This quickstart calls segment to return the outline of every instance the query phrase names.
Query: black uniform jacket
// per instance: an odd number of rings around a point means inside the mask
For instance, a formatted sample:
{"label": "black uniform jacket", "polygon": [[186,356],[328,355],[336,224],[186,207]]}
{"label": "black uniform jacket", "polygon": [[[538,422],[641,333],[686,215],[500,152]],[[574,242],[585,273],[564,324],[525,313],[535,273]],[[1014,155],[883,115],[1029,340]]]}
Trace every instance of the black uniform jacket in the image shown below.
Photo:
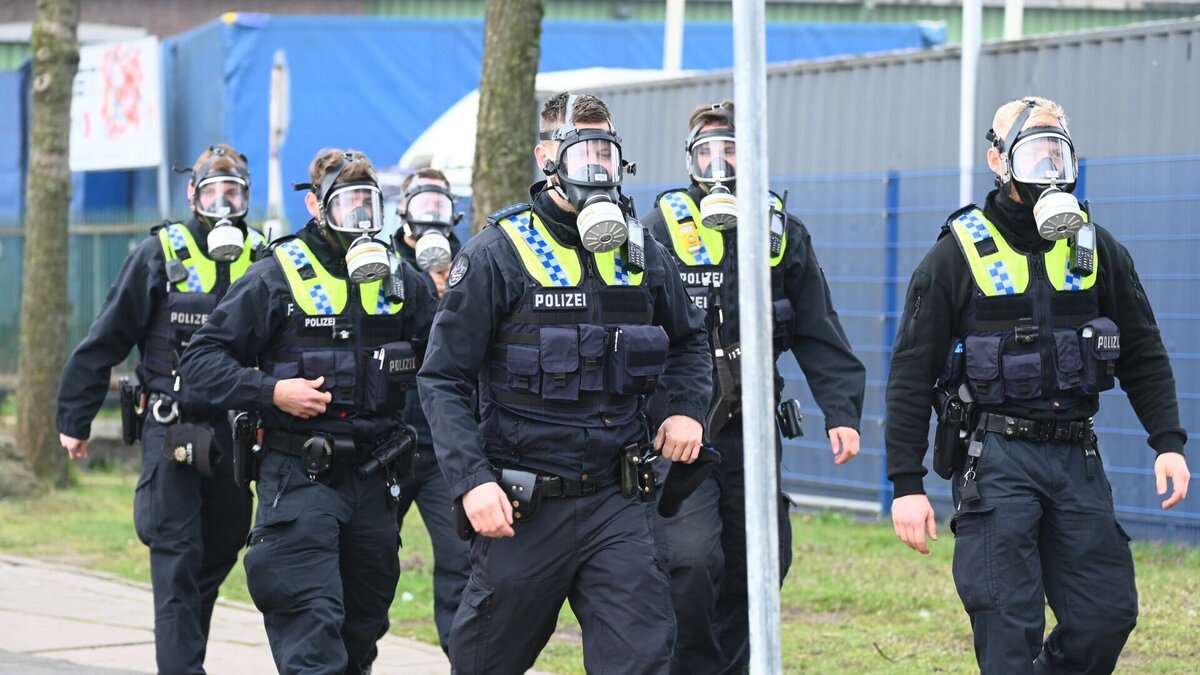
{"label": "black uniform jacket", "polygon": [[[795,309],[790,349],[801,368],[812,393],[824,416],[826,429],[841,427],[859,429],[862,414],[866,377],[865,367],[853,352],[833,305],[828,285],[813,248],[811,236],[803,223],[793,215],[787,214],[786,244],[782,261],[784,293]],[[722,262],[724,281],[720,290],[726,328],[724,336],[738,335],[737,235],[736,228],[724,233],[725,256]],[[658,241],[670,247],[671,238],[656,199],[655,208],[646,212],[643,222]],[[695,184],[688,188],[688,195],[698,204],[705,195]],[[775,375],[777,397],[783,390],[783,380],[776,367]]]}
{"label": "black uniform jacket", "polygon": [[[951,340],[961,334],[960,320],[975,289],[970,269],[953,236],[945,231],[913,273],[894,346],[886,395],[887,474],[894,484],[896,497],[924,492],[923,477],[934,382],[943,368]],[[1096,286],[1100,315],[1113,319],[1121,332],[1121,350],[1115,372],[1135,411],[1149,435],[1148,444],[1157,452],[1181,452],[1187,436],[1180,424],[1173,373],[1152,310],[1129,253],[1108,231],[1097,225],[1098,276]],[[1006,240],[1022,253],[1042,253],[1054,245],[1038,235],[1030,208],[1016,203],[997,189],[988,196],[983,212],[1003,233]],[[1078,420],[1094,415],[1099,407],[1098,396],[1069,410],[1034,410],[1018,405],[995,406],[992,411],[1030,419]]]}
{"label": "black uniform jacket", "polygon": [[[292,291],[281,267],[273,254],[255,263],[220,302],[205,325],[193,337],[183,357],[183,376],[198,394],[208,397],[216,406],[231,410],[260,410],[273,406],[273,392],[277,379],[257,369],[260,359],[275,343],[285,322],[289,305],[293,304]],[[404,312],[412,317],[413,335],[396,337],[410,340],[419,357],[427,337],[434,304],[432,292],[422,273],[407,264],[402,264],[406,294]],[[310,248],[324,267],[332,274],[343,279],[347,278],[344,254],[325,240],[311,220],[298,235]],[[352,434],[359,440],[389,431],[401,416],[398,411],[394,418],[373,420],[378,423],[378,429],[363,429],[356,425]],[[326,429],[331,434],[342,429]]]}
{"label": "black uniform jacket", "polygon": [[[147,334],[156,311],[166,299],[168,291],[165,256],[155,227],[154,233],[139,244],[126,259],[87,335],[79,344],[64,367],[58,395],[57,425],[58,431],[74,438],[86,439],[90,436],[91,424],[108,393],[111,369],[122,362],[135,346],[144,351]],[[219,413],[218,409],[196,403],[203,398],[189,396],[186,387],[182,397],[189,412],[202,415]],[[200,249],[207,255],[206,231],[194,217],[185,223]],[[214,292],[220,293],[229,287],[227,267],[219,264]],[[143,384],[150,380],[140,364],[137,372]]]}
{"label": "black uniform jacket", "polygon": [[[494,330],[517,306],[527,289],[527,275],[516,252],[500,228],[489,226],[468,242],[456,260],[455,267],[466,265],[465,275],[451,274],[451,283],[435,317],[428,351],[418,378],[422,404],[432,426],[435,450],[454,498],[495,478],[489,466],[488,453],[526,467],[576,480],[601,480],[615,472],[619,447],[642,439],[647,427],[639,416],[628,424],[602,428],[583,428],[537,422],[496,407],[482,425],[476,420],[476,384],[493,340]],[[657,386],[669,393],[667,415],[681,414],[703,422],[709,403],[712,370],[703,313],[690,302],[673,261],[662,247],[647,237],[645,278],[653,300],[653,323],[662,326],[670,339],[667,367]],[[579,246],[574,216],[559,209],[546,193],[536,192],[532,205],[537,214],[563,244]],[[502,455],[519,446],[520,458]]]}

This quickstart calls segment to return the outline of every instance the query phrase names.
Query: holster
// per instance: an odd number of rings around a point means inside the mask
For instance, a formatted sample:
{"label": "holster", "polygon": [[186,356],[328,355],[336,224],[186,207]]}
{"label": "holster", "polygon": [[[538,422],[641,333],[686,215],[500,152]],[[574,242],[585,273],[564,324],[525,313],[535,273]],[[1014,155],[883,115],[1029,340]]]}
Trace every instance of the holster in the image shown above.
{"label": "holster", "polygon": [[720,328],[718,324],[710,334],[713,347],[713,360],[715,373],[713,399],[705,426],[706,433],[709,440],[715,437],[730,419],[740,411],[740,391],[736,384],[731,364],[724,349],[720,336]]}
{"label": "holster", "polygon": [[204,477],[212,478],[214,474],[213,469],[218,460],[216,449],[212,442],[213,432],[209,424],[177,423],[167,427],[162,452],[167,459],[193,467]]}
{"label": "holster", "polygon": [[799,402],[795,398],[780,402],[776,410],[777,422],[782,434],[785,438],[792,439],[803,436],[802,420],[803,420]]}
{"label": "holster", "polygon": [[387,470],[393,475],[407,475],[411,473],[412,461],[412,451],[416,444],[417,434],[411,427],[403,426],[393,432],[381,442],[371,454],[371,457],[357,468],[356,473],[360,478],[364,478],[380,468]]}
{"label": "holster", "polygon": [[248,487],[251,481],[258,481],[259,463],[262,453],[262,447],[259,441],[259,431],[260,415],[256,412],[230,411],[230,415],[233,434],[233,475],[235,483],[241,487]]}
{"label": "holster", "polygon": [[507,495],[513,510],[513,523],[529,521],[537,512],[541,499],[541,494],[537,487],[537,473],[509,468],[501,468],[499,480],[500,485]]}
{"label": "holster", "polygon": [[136,381],[126,377],[122,377],[119,382],[119,396],[122,427],[122,440],[126,445],[131,445],[141,438],[144,414],[141,404],[142,387]]}
{"label": "holster", "polygon": [[627,498],[636,496],[643,502],[654,501],[657,484],[651,464],[660,456],[653,451],[653,445],[633,443],[622,448],[620,466],[622,492]]}
{"label": "holster", "polygon": [[940,389],[935,391],[935,403],[938,422],[936,427],[933,447],[934,451],[933,466],[935,473],[944,479],[949,479],[962,467],[963,455],[970,431],[969,427],[970,415],[969,404],[962,401],[956,393],[952,394]]}

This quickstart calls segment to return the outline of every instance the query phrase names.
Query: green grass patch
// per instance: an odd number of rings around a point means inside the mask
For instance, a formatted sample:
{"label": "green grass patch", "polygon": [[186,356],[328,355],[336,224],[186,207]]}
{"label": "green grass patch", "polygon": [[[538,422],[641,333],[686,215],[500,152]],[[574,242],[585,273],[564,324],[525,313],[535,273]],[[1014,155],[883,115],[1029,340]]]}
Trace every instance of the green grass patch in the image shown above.
{"label": "green grass patch", "polygon": [[[860,523],[835,514],[793,515],[794,562],[782,592],[783,659],[786,673],[831,672],[886,673],[975,672],[971,633],[951,580],[952,537],[945,526],[930,556],[920,556],[897,542],[889,523]],[[81,472],[78,488],[50,492],[31,500],[0,501],[0,552],[108,571],[132,579],[149,582],[148,554],[135,535],[132,520],[132,495],[137,476],[127,470]],[[1139,623],[1124,652],[1118,673],[1194,673],[1200,654],[1200,573],[1200,551],[1172,544],[1139,543],[1134,545],[1141,610]],[[406,518],[401,555],[402,574],[390,614],[393,634],[437,644],[433,615],[431,543],[414,506]],[[577,623],[567,606],[562,609],[558,631],[535,668],[560,674],[583,673],[581,640]],[[249,602],[243,569],[239,563],[222,588],[222,597]]]}

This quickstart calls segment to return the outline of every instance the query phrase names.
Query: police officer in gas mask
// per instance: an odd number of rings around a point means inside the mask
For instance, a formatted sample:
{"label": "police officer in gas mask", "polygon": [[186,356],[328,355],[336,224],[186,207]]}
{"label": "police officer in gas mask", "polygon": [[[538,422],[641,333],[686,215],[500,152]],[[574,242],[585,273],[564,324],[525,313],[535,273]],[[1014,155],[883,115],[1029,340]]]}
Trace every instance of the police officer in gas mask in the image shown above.
{"label": "police officer in gas mask", "polygon": [[[711,384],[711,365],[701,312],[690,303],[670,257],[631,216],[619,190],[626,167],[606,106],[595,96],[552,96],[541,111],[541,139],[534,154],[548,179],[530,187],[531,204],[516,204],[491,215],[489,226],[467,243],[455,259],[430,337],[430,348],[418,380],[441,470],[463,513],[462,534],[471,537],[474,566],[451,630],[449,656],[456,673],[519,673],[529,669],[552,634],[562,604],[568,598],[581,620],[588,672],[625,673],[665,672],[674,635],[665,574],[657,564],[641,497],[654,488],[641,472],[625,469],[666,458],[690,464],[698,455]],[[658,387],[671,394],[660,425],[650,429],[643,414],[643,397]]]}
{"label": "police officer in gas mask", "polygon": [[[714,366],[714,394],[707,418],[708,439],[721,456],[720,464],[681,505],[669,508],[665,491],[653,515],[660,552],[671,576],[672,599],[679,631],[671,666],[674,673],[736,672],[749,664],[749,640],[741,395],[736,227],[754,227],[770,230],[773,334],[776,357],[789,350],[795,357],[824,416],[824,427],[838,466],[859,453],[859,429],[865,385],[865,369],[851,349],[834,308],[807,229],[799,219],[786,212],[782,197],[771,193],[769,223],[740,223],[736,185],[737,155],[732,101],[697,106],[688,120],[685,163],[692,185],[661,193],[644,223],[674,257],[693,303],[705,311]],[[781,495],[778,522],[782,579],[791,562],[791,530],[786,499]],[[793,401],[782,404],[785,434],[796,435],[787,413],[799,405]],[[654,413],[667,403],[669,392],[658,392],[650,404]],[[776,399],[782,398],[783,380],[776,374]],[[777,433],[767,441],[781,452]]]}
{"label": "police officer in gas mask", "polygon": [[454,211],[454,200],[447,177],[439,169],[425,168],[407,176],[401,187],[402,195],[395,211],[402,222],[394,235],[394,247],[396,252],[420,269],[427,272],[435,283],[438,297],[444,294],[451,261],[461,247],[454,228],[464,215]]}
{"label": "police officer in gas mask", "polygon": [[251,494],[232,480],[231,433],[224,411],[196,393],[179,371],[179,355],[231,286],[244,274],[266,242],[243,221],[249,205],[249,177],[244,156],[223,143],[202,152],[189,172],[188,199],[193,216],[187,222],[161,224],[129,255],[92,327],[64,367],[58,398],[59,438],[73,460],[86,458],[91,423],[107,395],[111,369],[124,360],[136,344],[142,356],[136,370],[142,387],[140,395],[131,388],[123,412],[126,440],[141,439],[142,473],[133,499],[136,534],[150,548],[150,568],[155,604],[155,639],[158,670],[165,673],[202,672],[209,623],[218,588],[235,562],[250,525]]}
{"label": "police officer in gas mask", "polygon": [[386,247],[372,237],[381,230],[381,199],[373,165],[357,151],[324,150],[311,163],[304,202],[313,218],[299,233],[273,242],[270,255],[254,265],[215,309],[211,320],[194,336],[183,358],[183,378],[219,407],[261,413],[262,438],[257,480],[258,510],[244,561],[248,590],[263,615],[277,667],[281,673],[307,672],[318,663],[323,672],[367,673],[376,655],[375,642],[385,633],[399,572],[395,507],[413,440],[402,415],[429,330],[434,301],[431,287],[416,268],[393,259]]}
{"label": "police officer in gas mask", "polygon": [[[894,348],[886,394],[887,471],[894,485],[893,519],[897,536],[913,549],[928,554],[927,534],[937,540],[935,517],[923,485],[931,406],[939,416],[935,461],[939,474],[953,482],[954,581],[972,624],[976,657],[982,673],[1110,673],[1137,619],[1138,604],[1128,537],[1117,520],[1092,417],[1099,411],[1100,395],[1120,380],[1157,456],[1154,467],[1159,495],[1165,495],[1169,478],[1175,491],[1161,505],[1171,509],[1186,496],[1189,476],[1172,370],[1148,300],[1128,251],[1091,219],[1072,194],[1077,174],[1074,146],[1062,107],[1046,98],[1027,98],[1003,104],[994,114],[986,160],[998,183],[981,208],[971,204],[950,215],[939,239],[914,272]],[[1046,602],[1058,623],[1043,641]]]}
{"label": "police officer in gas mask", "polygon": [[[470,572],[469,546],[457,536],[453,525],[449,487],[438,465],[432,441],[430,427],[417,396],[410,396],[406,402],[405,417],[415,430],[418,438],[411,471],[401,485],[398,521],[402,531],[404,517],[415,502],[433,544],[434,565],[433,574],[435,621],[441,646],[448,653],[450,628]],[[445,174],[436,169],[426,168],[409,175],[401,186],[402,194],[397,210],[402,224],[394,235],[395,249],[405,260],[426,272],[439,298],[444,294],[452,258],[459,251],[459,241],[452,228],[462,217],[453,211],[453,200]]]}

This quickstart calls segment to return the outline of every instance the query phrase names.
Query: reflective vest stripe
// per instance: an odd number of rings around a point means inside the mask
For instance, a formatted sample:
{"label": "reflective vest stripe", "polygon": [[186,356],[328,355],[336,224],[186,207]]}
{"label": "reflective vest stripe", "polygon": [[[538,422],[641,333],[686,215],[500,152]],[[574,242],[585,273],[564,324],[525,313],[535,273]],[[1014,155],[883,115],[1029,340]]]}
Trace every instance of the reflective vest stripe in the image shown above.
{"label": "reflective vest stripe", "polygon": [[[951,222],[951,229],[972,273],[976,286],[987,297],[1022,294],[1028,290],[1030,278],[1027,256],[1013,249],[1004,238],[999,229],[978,209],[973,209],[960,215]],[[1099,265],[1098,256],[1092,274],[1082,277],[1070,271],[1070,244],[1065,240],[1058,240],[1052,248],[1043,254],[1048,279],[1056,291],[1071,291],[1089,289],[1094,286]]]}
{"label": "reflective vest stripe", "polygon": [[[347,297],[347,281],[337,278],[326,270],[304,242],[299,239],[291,239],[276,245],[275,255],[288,281],[294,300],[306,315],[341,315],[345,309]],[[387,300],[382,280],[359,285],[360,302],[367,315],[387,315],[399,313],[403,308],[403,302],[391,302]],[[307,268],[312,272],[303,272]]]}
{"label": "reflective vest stripe", "polygon": [[[166,261],[179,259],[188,274],[187,278],[176,283],[176,289],[181,292],[206,293],[211,292],[216,282],[216,262],[202,253],[191,232],[186,226],[180,223],[173,223],[161,228],[158,232]],[[265,244],[265,240],[255,230],[249,229],[244,244],[242,254],[229,264],[230,284],[240,278],[250,266],[254,250]],[[187,259],[180,259],[178,252],[185,250],[189,253]]]}
{"label": "reflective vest stripe", "polygon": [[[685,266],[705,266],[720,265],[725,253],[723,232],[700,225],[699,207],[685,190],[676,190],[666,193],[659,199],[659,206],[669,232],[673,249],[677,257]],[[771,258],[770,265],[774,268],[782,261],[787,244],[787,232],[785,227],[779,253]],[[772,192],[770,203],[771,209],[782,211],[782,200]]]}
{"label": "reflective vest stripe", "polygon": [[[582,269],[577,251],[558,242],[554,237],[543,234],[545,227],[536,214],[531,211],[526,211],[501,219],[496,223],[514,245],[527,272],[543,287],[572,287],[581,285]],[[641,285],[644,275],[640,272],[632,272],[625,267],[625,262],[620,256],[621,249],[604,253],[592,254],[598,274],[607,286],[630,285]]]}

